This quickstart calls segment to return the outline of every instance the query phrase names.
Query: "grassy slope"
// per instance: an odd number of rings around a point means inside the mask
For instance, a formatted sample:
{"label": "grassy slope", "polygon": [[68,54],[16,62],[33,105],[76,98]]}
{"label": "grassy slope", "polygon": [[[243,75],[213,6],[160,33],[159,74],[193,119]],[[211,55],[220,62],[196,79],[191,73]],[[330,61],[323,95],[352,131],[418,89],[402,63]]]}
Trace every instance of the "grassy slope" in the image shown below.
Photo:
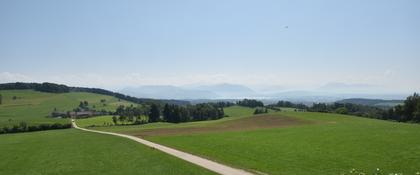
{"label": "grassy slope", "polygon": [[[19,123],[20,121],[24,121],[30,124],[51,123],[57,122],[64,123],[68,123],[68,119],[60,119],[46,118],[56,107],[58,111],[64,111],[71,110],[77,107],[80,101],[88,101],[91,108],[95,105],[97,110],[105,109],[106,110],[115,110],[120,104],[128,105],[133,104],[125,101],[119,101],[114,97],[90,93],[63,93],[59,94],[38,92],[31,90],[2,90],[0,93],[3,97],[3,104],[0,105],[0,126],[8,126]],[[100,102],[101,98],[106,100],[106,106],[103,106]],[[14,96],[19,97],[15,100],[11,99]]]}
{"label": "grassy slope", "polygon": [[99,126],[103,126],[104,124],[113,125],[112,115],[105,115],[107,116],[102,116],[94,117],[83,119],[78,119],[77,122],[78,126],[86,128],[87,127],[91,127],[92,125]]}
{"label": "grassy slope", "polygon": [[413,174],[420,171],[420,125],[399,123],[332,114],[301,112],[279,112],[279,117],[285,115],[303,119],[316,121],[318,124],[272,129],[266,129],[250,131],[198,134],[175,136],[157,136],[146,138],[152,141],[163,144],[225,163],[251,170],[255,170],[271,174],[338,174],[346,172],[353,168],[361,169],[370,173],[377,168],[381,168],[385,172],[400,172],[406,174]]}
{"label": "grassy slope", "polygon": [[0,161],[0,174],[29,174],[33,175],[42,174],[184,174],[214,174],[206,170],[155,150],[149,148],[130,140],[122,138],[80,131],[73,129],[62,130],[0,135],[0,154],[3,161]]}

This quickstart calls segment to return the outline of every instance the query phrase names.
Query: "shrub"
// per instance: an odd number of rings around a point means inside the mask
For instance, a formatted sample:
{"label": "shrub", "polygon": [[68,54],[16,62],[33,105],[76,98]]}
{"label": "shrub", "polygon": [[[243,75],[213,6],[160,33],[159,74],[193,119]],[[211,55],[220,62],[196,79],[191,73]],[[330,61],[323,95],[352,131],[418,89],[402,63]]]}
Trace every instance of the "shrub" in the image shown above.
{"label": "shrub", "polygon": [[40,131],[44,130],[61,129],[71,128],[71,124],[60,124],[62,123],[47,124],[33,125],[27,126],[26,122],[22,122],[18,125],[15,125],[11,127],[13,128],[9,128],[6,126],[1,129],[0,130],[0,134],[12,133],[25,132]]}

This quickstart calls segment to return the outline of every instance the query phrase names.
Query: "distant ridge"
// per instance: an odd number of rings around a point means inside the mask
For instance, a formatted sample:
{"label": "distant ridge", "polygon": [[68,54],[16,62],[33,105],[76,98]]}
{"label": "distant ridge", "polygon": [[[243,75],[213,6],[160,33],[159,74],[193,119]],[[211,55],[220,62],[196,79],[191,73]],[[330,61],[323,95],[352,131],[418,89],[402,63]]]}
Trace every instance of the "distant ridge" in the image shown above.
{"label": "distant ridge", "polygon": [[404,100],[391,100],[375,99],[357,98],[348,98],[350,99],[345,99],[337,101],[337,103],[349,103],[363,105],[371,106],[375,106],[380,107],[380,106],[385,107],[390,107],[395,106],[404,102]]}
{"label": "distant ridge", "polygon": [[152,98],[163,99],[222,99],[238,99],[247,98],[258,97],[259,94],[251,89],[243,85],[224,83],[220,84],[207,85],[193,86],[185,86],[181,87],[169,85],[150,85],[135,87],[127,87],[120,90],[119,92],[133,96],[140,97]]}
{"label": "distant ridge", "polygon": [[46,82],[42,83],[31,83],[18,82],[14,83],[6,83],[0,84],[0,90],[15,90],[32,89],[37,91],[55,93],[78,92],[86,92],[99,94],[112,96],[118,98],[135,103],[163,103],[182,105],[191,104],[187,101],[179,100],[165,100],[146,98],[142,98],[134,97],[115,92],[103,89],[97,88],[76,87],[72,87],[60,84],[50,83]]}

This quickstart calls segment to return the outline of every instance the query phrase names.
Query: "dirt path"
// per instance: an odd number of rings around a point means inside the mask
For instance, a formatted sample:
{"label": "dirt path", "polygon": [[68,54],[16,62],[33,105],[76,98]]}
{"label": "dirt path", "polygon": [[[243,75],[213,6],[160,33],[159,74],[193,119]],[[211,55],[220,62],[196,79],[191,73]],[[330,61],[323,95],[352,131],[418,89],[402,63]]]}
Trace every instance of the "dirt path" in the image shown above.
{"label": "dirt path", "polygon": [[74,128],[85,131],[98,133],[112,135],[127,138],[143,144],[145,145],[161,151],[179,158],[197,165],[217,173],[224,175],[251,175],[253,174],[243,170],[230,167],[213,161],[196,156],[188,153],[184,152],[171,148],[158,144],[136,137],[128,135],[109,132],[99,131],[82,128],[78,127],[75,122],[76,121],[72,120],[72,124]]}

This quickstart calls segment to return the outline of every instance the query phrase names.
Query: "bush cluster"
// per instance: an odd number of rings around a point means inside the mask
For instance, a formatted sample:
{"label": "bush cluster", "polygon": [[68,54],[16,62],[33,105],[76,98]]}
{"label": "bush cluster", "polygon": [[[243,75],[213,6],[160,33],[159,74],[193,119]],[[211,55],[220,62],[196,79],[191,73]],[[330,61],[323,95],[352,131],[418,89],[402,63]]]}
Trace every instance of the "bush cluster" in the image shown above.
{"label": "bush cluster", "polygon": [[30,125],[28,126],[26,122],[22,122],[18,125],[14,125],[11,127],[4,126],[3,128],[0,128],[0,134],[13,133],[26,132],[41,131],[45,130],[62,129],[71,128],[71,124],[62,124],[60,123],[48,124]]}

